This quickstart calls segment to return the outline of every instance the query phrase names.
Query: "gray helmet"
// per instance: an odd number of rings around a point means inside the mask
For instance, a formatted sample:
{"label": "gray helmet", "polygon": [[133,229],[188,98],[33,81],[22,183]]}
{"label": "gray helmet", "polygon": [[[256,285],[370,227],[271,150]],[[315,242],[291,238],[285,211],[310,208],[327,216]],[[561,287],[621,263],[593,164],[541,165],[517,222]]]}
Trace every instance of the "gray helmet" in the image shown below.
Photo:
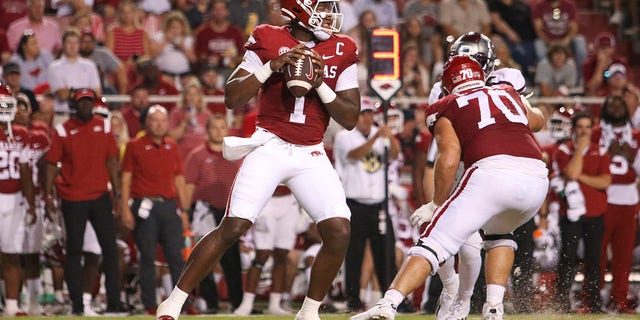
{"label": "gray helmet", "polygon": [[454,56],[463,55],[469,56],[476,60],[482,67],[486,79],[494,71],[496,58],[494,45],[488,37],[480,33],[474,32],[469,32],[456,39],[449,50],[449,59]]}

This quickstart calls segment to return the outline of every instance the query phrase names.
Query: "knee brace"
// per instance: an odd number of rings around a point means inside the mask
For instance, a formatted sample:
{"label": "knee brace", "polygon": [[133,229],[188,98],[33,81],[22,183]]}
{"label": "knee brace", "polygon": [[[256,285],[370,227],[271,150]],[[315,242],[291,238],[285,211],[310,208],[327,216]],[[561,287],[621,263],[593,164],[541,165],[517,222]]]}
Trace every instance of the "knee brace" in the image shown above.
{"label": "knee brace", "polygon": [[515,251],[518,247],[513,234],[492,235],[488,235],[484,234],[482,239],[484,240],[483,245],[484,250],[487,251],[497,247],[511,247]]}
{"label": "knee brace", "polygon": [[431,275],[435,275],[437,272],[440,266],[439,258],[435,250],[434,250],[423,243],[422,240],[418,240],[418,242],[408,250],[407,254],[410,256],[417,256],[421,257],[425,259],[430,263],[432,268]]}

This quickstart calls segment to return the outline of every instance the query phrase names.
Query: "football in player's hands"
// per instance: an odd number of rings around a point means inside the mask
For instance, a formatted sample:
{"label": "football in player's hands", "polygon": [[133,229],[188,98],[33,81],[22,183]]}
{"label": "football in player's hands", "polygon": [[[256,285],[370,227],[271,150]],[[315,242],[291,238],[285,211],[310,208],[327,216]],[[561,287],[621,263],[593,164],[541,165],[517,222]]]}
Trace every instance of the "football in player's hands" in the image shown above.
{"label": "football in player's hands", "polygon": [[[284,76],[287,88],[297,98],[301,97],[307,94],[312,87],[317,77],[311,55],[306,55],[302,58],[297,60],[295,64],[287,64],[284,69]],[[309,50],[308,48],[304,48],[302,49]]]}

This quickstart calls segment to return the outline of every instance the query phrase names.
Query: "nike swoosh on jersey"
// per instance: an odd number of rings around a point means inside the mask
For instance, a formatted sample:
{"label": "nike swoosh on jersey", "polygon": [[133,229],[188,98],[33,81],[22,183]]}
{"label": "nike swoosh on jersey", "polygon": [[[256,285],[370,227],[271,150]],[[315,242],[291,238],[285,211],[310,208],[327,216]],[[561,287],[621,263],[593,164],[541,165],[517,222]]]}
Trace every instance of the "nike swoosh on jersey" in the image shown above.
{"label": "nike swoosh on jersey", "polygon": [[336,55],[330,55],[328,56],[322,55],[322,59],[325,60],[327,60],[332,58]]}

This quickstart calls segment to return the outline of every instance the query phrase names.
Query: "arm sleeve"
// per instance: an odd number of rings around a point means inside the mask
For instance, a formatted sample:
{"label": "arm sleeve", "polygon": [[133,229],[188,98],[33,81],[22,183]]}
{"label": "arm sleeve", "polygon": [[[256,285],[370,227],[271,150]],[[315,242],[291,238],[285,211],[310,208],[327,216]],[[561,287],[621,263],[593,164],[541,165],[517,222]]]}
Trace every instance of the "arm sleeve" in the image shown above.
{"label": "arm sleeve", "polygon": [[241,68],[245,70],[250,73],[253,73],[264,65],[261,60],[256,53],[252,50],[246,50],[242,61],[239,66],[239,68]]}
{"label": "arm sleeve", "polygon": [[341,91],[358,87],[358,81],[357,66],[356,64],[352,64],[343,71],[339,76],[336,83],[335,91]]}

